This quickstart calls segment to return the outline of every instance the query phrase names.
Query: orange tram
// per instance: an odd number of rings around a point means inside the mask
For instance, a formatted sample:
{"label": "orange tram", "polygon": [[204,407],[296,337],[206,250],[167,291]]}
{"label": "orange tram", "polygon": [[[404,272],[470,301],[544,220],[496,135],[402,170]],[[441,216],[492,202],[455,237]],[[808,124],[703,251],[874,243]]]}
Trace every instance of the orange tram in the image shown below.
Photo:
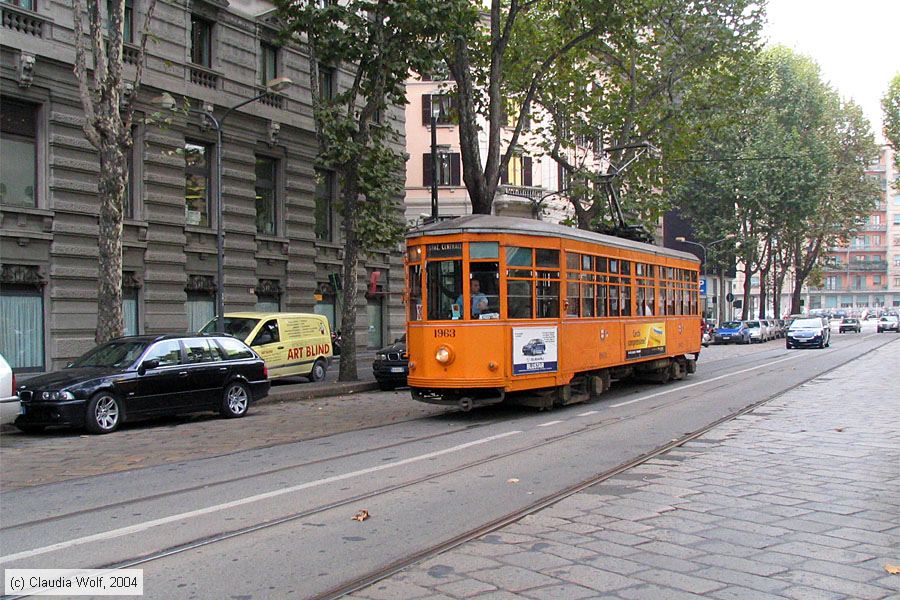
{"label": "orange tram", "polygon": [[701,345],[698,260],[694,255],[638,242],[528,219],[474,215],[421,227],[407,234],[407,343],[410,360],[408,382],[415,400],[470,409],[507,400],[543,409],[588,400],[609,389],[611,381],[637,375],[665,383],[694,372]]}

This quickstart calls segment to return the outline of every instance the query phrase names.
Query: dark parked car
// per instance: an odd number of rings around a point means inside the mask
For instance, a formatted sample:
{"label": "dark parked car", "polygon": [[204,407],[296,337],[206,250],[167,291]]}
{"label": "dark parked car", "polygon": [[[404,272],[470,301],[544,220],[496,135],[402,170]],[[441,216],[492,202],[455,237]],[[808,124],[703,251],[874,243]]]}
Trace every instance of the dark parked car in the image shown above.
{"label": "dark parked car", "polygon": [[787,332],[786,339],[786,348],[789,349],[801,347],[811,347],[824,348],[830,345],[830,326],[825,319],[818,317],[811,318],[800,318],[793,321]]}
{"label": "dark parked car", "polygon": [[131,336],[116,339],[96,347],[63,369],[32,378],[17,387],[22,412],[13,425],[26,432],[38,432],[49,426],[83,426],[92,433],[110,433],[122,422],[160,415],[201,411],[217,411],[227,418],[244,417],[251,403],[266,396],[270,385],[264,360],[242,342],[232,337],[196,334],[177,334],[154,336]]}
{"label": "dark parked car", "polygon": [[408,357],[406,343],[406,336],[404,335],[393,344],[378,351],[373,364],[373,374],[381,390],[387,391],[399,387],[407,385],[408,367]]}
{"label": "dark parked car", "polygon": [[861,333],[861,325],[859,320],[855,318],[843,318],[839,325],[839,333],[843,333],[845,332],[852,331],[857,333]]}

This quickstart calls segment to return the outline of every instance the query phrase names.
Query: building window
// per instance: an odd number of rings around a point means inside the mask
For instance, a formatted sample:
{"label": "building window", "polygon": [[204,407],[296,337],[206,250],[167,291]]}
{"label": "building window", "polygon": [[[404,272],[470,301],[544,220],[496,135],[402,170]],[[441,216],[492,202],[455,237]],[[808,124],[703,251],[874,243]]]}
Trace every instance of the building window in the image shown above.
{"label": "building window", "polygon": [[210,321],[215,317],[215,303],[214,296],[205,292],[187,292],[186,311],[188,322],[188,332],[198,332]]}
{"label": "building window", "polygon": [[37,208],[37,122],[38,108],[34,105],[19,102],[3,97],[0,101],[0,133],[2,140],[0,147],[0,204]]}
{"label": "building window", "polygon": [[422,117],[424,126],[430,126],[432,116],[436,116],[436,125],[450,125],[454,123],[453,97],[449,94],[424,94],[422,97]]}
{"label": "building window", "polygon": [[331,101],[334,97],[334,71],[331,69],[320,65],[319,70],[319,90],[320,100],[324,102]]}
{"label": "building window", "polygon": [[41,290],[28,286],[20,286],[4,284],[0,290],[0,352],[10,365],[14,371],[42,371],[44,366],[44,335],[43,300]]}
{"label": "building window", "polygon": [[210,182],[210,166],[211,146],[188,141],[185,144],[185,158],[186,162],[185,173],[185,224],[206,227],[210,226],[209,214]]}
{"label": "building window", "polygon": [[[460,153],[440,152],[437,155],[437,186],[459,186],[461,177],[460,166]],[[432,154],[428,153],[423,154],[423,187],[431,187],[433,175],[432,162]]]}
{"label": "building window", "polygon": [[33,11],[35,10],[35,4],[34,0],[0,0],[0,3],[10,4],[21,8]]}
{"label": "building window", "polygon": [[259,74],[259,84],[265,88],[270,81],[278,77],[278,48],[270,44],[261,43]]}
{"label": "building window", "polygon": [[212,38],[212,23],[196,15],[191,15],[191,62],[206,68],[211,68]]}
{"label": "building window", "polygon": [[316,182],[315,211],[315,235],[318,240],[327,241],[332,241],[333,235],[333,216],[335,193],[335,177],[333,172],[328,171],[316,170],[315,174]]}
{"label": "building window", "polygon": [[505,185],[522,186],[528,187],[532,186],[532,158],[528,156],[524,156],[520,154],[513,154],[510,159],[507,169],[501,173],[501,183]]}
{"label": "building window", "polygon": [[[124,0],[124,10],[122,20],[123,41],[126,43],[132,43],[133,41],[132,34],[133,36],[133,0]],[[113,4],[114,0],[107,0],[106,4],[108,20],[113,10]]]}
{"label": "building window", "polygon": [[255,186],[256,206],[256,224],[258,233],[276,235],[277,231],[276,221],[277,213],[277,191],[276,186],[277,160],[269,157],[256,156],[256,182]]}

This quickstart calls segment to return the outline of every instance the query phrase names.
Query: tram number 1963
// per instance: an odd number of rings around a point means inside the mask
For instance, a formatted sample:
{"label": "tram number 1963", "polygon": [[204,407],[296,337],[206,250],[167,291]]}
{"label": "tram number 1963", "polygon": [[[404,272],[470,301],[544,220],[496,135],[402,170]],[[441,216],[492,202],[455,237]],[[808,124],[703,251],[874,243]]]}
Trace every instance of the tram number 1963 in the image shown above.
{"label": "tram number 1963", "polygon": [[434,338],[455,338],[455,329],[434,329]]}

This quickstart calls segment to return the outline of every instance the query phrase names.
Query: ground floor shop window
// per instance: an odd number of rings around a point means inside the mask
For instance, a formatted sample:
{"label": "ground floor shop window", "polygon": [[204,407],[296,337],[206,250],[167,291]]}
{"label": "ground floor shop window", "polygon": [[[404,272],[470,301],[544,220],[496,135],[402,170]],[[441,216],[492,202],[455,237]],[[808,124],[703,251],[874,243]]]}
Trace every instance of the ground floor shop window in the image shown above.
{"label": "ground floor shop window", "polygon": [[44,367],[44,334],[43,299],[41,291],[4,285],[4,289],[0,293],[0,352],[15,371],[41,371]]}
{"label": "ground floor shop window", "polygon": [[197,332],[207,323],[215,317],[215,303],[213,295],[201,292],[188,292],[186,306],[186,310],[188,321],[188,332]]}
{"label": "ground floor shop window", "polygon": [[123,290],[124,335],[135,335],[140,334],[138,308],[138,290],[133,288]]}

